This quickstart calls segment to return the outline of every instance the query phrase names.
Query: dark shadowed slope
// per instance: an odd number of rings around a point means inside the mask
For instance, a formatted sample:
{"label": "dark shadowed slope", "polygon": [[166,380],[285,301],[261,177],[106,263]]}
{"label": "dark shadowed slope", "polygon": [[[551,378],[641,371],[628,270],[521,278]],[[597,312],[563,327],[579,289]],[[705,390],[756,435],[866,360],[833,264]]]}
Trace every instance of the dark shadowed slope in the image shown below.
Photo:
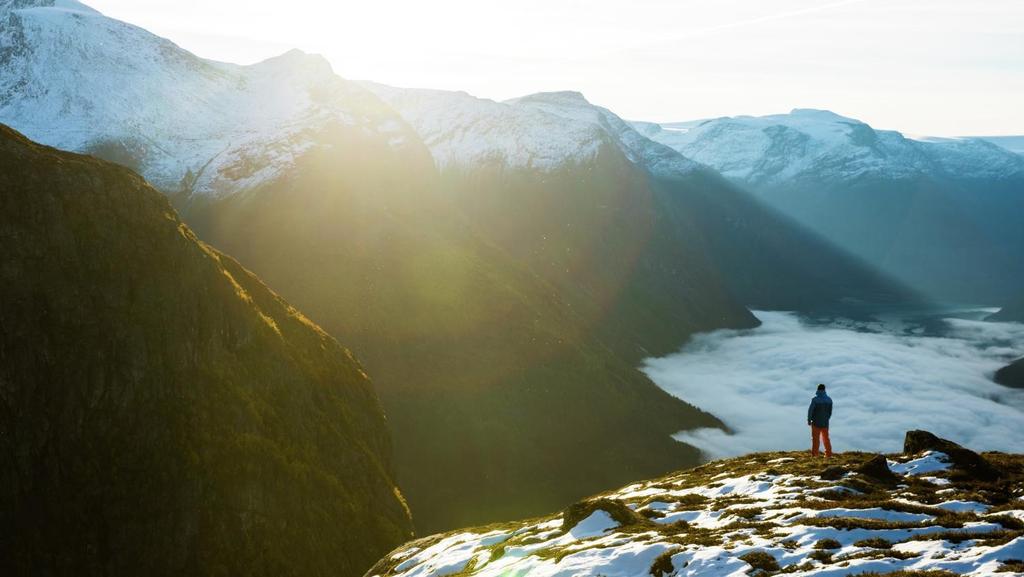
{"label": "dark shadowed slope", "polygon": [[727,280],[730,289],[741,302],[754,309],[817,312],[842,311],[850,315],[857,304],[887,305],[925,302],[924,297],[833,244],[823,237],[764,204],[756,197],[710,170],[699,170],[683,176],[656,179],[662,211],[681,229],[700,236],[712,255],[718,274]]}
{"label": "dark shadowed slope", "polygon": [[975,138],[914,140],[894,131],[878,130],[862,122],[826,111],[799,109],[787,114],[758,117],[729,117],[665,125],[634,123],[643,134],[721,172],[728,178],[757,193],[764,202],[890,276],[935,299],[997,303],[1017,293],[1024,280],[1024,261],[1019,256],[1024,245],[1024,230],[1019,221],[1024,208],[1024,157],[989,142]]}
{"label": "dark shadowed slope", "polygon": [[1024,358],[1017,360],[1010,364],[998,370],[995,374],[994,379],[997,383],[1014,388],[1024,388]]}
{"label": "dark shadowed slope", "polygon": [[0,574],[18,575],[358,575],[382,553],[410,536],[410,517],[392,478],[388,432],[383,413],[369,381],[349,352],[228,257],[197,241],[163,196],[126,168],[37,145],[0,125],[0,429]]}
{"label": "dark shadowed slope", "polygon": [[[205,238],[235,255],[356,350],[377,383],[395,433],[399,479],[414,512],[418,530],[432,530],[508,518],[523,510],[538,514],[624,480],[639,471],[664,471],[699,459],[697,452],[669,437],[680,428],[717,425],[717,420],[667,395],[636,370],[634,360],[604,343],[594,326],[603,324],[610,308],[581,290],[568,292],[477,236],[440,185],[429,159],[391,151],[377,139],[339,127],[322,135],[322,141],[284,178],[248,195],[192,205],[187,211]],[[714,326],[745,326],[753,317],[710,282],[691,289],[690,300],[676,305],[696,318],[649,318],[649,327],[684,334]]]}
{"label": "dark shadowed slope", "polygon": [[989,317],[989,320],[1002,321],[1009,321],[1024,322],[1024,298],[1020,298],[1012,300],[997,312]]}
{"label": "dark shadowed slope", "polygon": [[398,88],[366,84],[404,116],[430,149],[444,176],[445,189],[481,235],[570,293],[599,298],[608,314],[597,328],[625,354],[660,354],[675,349],[693,324],[718,322],[714,317],[699,317],[716,291],[725,291],[745,305],[776,309],[813,311],[840,306],[847,301],[909,301],[914,295],[800,225],[766,207],[748,193],[667,146],[647,139],[616,115],[573,92],[539,93],[503,102],[476,98],[464,93]]}

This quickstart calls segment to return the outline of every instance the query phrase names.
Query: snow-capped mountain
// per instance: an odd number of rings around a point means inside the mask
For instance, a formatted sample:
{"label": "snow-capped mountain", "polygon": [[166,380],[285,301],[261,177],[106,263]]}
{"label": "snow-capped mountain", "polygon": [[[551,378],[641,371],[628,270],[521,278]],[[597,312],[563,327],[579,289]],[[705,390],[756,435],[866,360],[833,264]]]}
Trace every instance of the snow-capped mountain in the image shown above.
{"label": "snow-capped mountain", "polygon": [[592,161],[604,150],[614,150],[621,153],[631,162],[659,175],[685,175],[699,166],[663,145],[642,136],[634,128],[607,109],[591,104],[578,92],[565,91],[534,94],[501,102],[474,97],[464,92],[397,88],[371,83],[363,84],[396,109],[414,128],[430,149],[441,169],[463,169],[484,166],[550,171]]}
{"label": "snow-capped mountain", "polygon": [[1019,215],[1024,213],[1024,157],[987,141],[975,138],[943,139],[911,139],[893,131],[877,130],[864,123],[823,110],[795,110],[789,114],[760,117],[738,117],[669,124],[633,123],[641,133],[719,171],[733,181],[756,193],[766,205],[788,216],[890,276],[937,300],[998,304],[1016,294],[1024,280],[1024,234]]}
{"label": "snow-capped mountain", "polygon": [[219,196],[252,188],[283,173],[304,152],[314,145],[317,133],[329,126],[344,126],[369,133],[376,133],[397,147],[407,142],[408,130],[390,110],[364,89],[335,75],[324,58],[295,51],[247,67],[202,59],[143,29],[108,17],[74,0],[2,0],[0,6],[0,120],[33,139],[63,149],[100,155],[135,168],[162,190]]}
{"label": "snow-capped mountain", "polygon": [[993,143],[1018,154],[1024,154],[1024,135],[1007,135],[1003,136],[981,136],[973,137]]}
{"label": "snow-capped mountain", "polygon": [[774,186],[804,179],[855,179],[864,177],[906,179],[923,176],[946,179],[1024,178],[1024,158],[990,142],[974,138],[913,140],[895,131],[877,130],[862,122],[823,110],[797,109],[788,114],[757,117],[744,116],[665,124],[637,122],[633,124],[647,137],[667,145],[688,157],[717,169],[729,178],[758,187]]}

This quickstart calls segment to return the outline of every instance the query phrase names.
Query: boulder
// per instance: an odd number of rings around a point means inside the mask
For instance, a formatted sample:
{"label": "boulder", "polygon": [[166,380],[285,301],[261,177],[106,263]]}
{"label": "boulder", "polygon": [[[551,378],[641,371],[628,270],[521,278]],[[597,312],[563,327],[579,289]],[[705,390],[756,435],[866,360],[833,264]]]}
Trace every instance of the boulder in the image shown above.
{"label": "boulder", "polygon": [[860,474],[878,480],[885,482],[897,482],[898,476],[889,469],[886,457],[882,455],[876,455],[858,467],[856,471]]}
{"label": "boulder", "polygon": [[819,474],[819,477],[824,480],[837,480],[842,478],[846,474],[846,470],[840,466],[829,466]]}
{"label": "boulder", "polygon": [[921,430],[913,430],[907,432],[905,437],[903,453],[907,455],[914,455],[926,451],[936,451],[944,453],[950,458],[953,468],[981,480],[994,480],[1001,476],[1002,472],[979,454],[949,440],[940,438],[930,432]]}

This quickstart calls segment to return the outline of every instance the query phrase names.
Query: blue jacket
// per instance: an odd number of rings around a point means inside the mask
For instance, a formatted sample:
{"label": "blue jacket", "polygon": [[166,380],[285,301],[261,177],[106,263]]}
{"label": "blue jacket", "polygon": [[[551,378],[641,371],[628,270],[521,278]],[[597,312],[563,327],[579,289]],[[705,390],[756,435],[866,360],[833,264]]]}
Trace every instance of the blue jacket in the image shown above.
{"label": "blue jacket", "polygon": [[821,428],[829,428],[829,420],[832,414],[832,399],[827,395],[825,391],[818,391],[811,401],[808,411],[807,421],[815,426]]}

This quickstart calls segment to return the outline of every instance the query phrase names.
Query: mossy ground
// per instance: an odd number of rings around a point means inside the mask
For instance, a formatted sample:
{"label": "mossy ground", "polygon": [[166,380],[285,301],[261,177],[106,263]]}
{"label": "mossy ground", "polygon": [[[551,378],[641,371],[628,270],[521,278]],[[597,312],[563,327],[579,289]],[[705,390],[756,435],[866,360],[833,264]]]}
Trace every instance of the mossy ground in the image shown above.
{"label": "mossy ground", "polygon": [[[953,468],[920,477],[898,474],[895,481],[856,473],[862,465],[878,455],[854,452],[838,454],[828,461],[800,452],[761,453],[717,462],[593,496],[556,515],[527,522],[476,529],[472,532],[508,533],[508,538],[490,548],[488,558],[475,557],[469,575],[498,575],[498,568],[527,567],[536,562],[562,564],[577,563],[588,552],[604,551],[602,558],[613,557],[619,546],[646,547],[651,551],[646,572],[663,577],[686,567],[687,574],[700,575],[699,567],[734,568],[730,563],[743,562],[749,575],[810,575],[827,568],[847,569],[851,575],[868,572],[881,564],[892,568],[894,576],[943,575],[943,563],[960,562],[986,547],[1003,547],[1023,537],[1020,518],[1024,493],[1023,456],[994,453],[982,455],[1003,473],[998,480],[981,481]],[[566,531],[599,509],[615,520],[616,528],[601,536],[570,540]],[[977,511],[952,511],[942,506],[947,500],[975,501]],[[373,573],[388,576],[401,575],[387,559]],[[828,473],[832,480],[821,479],[821,473],[838,466],[843,474]],[[941,555],[917,545],[941,546]],[[710,560],[700,556],[709,551],[718,552]],[[593,567],[594,575],[603,572],[599,564]],[[910,564],[927,572],[909,571]],[[894,454],[890,459],[908,459]]]}

